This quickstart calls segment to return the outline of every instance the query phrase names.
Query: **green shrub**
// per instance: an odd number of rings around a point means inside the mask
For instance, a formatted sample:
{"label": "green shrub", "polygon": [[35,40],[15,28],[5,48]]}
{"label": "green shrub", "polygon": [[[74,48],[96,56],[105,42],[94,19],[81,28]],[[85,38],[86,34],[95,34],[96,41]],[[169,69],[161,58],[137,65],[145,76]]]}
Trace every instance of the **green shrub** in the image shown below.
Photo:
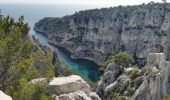
{"label": "green shrub", "polygon": [[136,90],[132,87],[130,85],[127,89],[127,93],[128,91],[129,95],[133,95],[133,94],[135,91]]}
{"label": "green shrub", "polygon": [[96,91],[97,85],[98,82],[94,82],[89,79],[85,78],[83,78],[90,86],[91,87],[91,91]]}
{"label": "green shrub", "polygon": [[113,60],[116,64],[124,67],[128,67],[132,65],[133,59],[133,57],[126,52],[122,52],[120,53],[119,53],[114,56],[113,56],[111,60]]}
{"label": "green shrub", "polygon": [[99,66],[99,71],[101,74],[101,76],[104,72],[104,71],[109,63],[113,63],[114,62],[118,65],[120,66],[127,67],[131,66],[133,62],[133,57],[126,52],[121,52],[113,56],[111,56],[107,59],[105,63]]}
{"label": "green shrub", "polygon": [[63,74],[62,72],[63,76],[67,77],[65,76],[76,75],[78,74],[70,68],[69,67],[69,66],[63,63],[61,64],[63,68]]}
{"label": "green shrub", "polygon": [[99,65],[99,70],[98,68],[100,75],[103,75],[105,68],[106,70],[107,64],[101,64],[103,65]]}
{"label": "green shrub", "polygon": [[121,86],[117,88],[115,92],[119,93],[120,95],[124,93],[127,89],[129,86],[130,85],[129,82],[124,83],[122,86]]}
{"label": "green shrub", "polygon": [[116,96],[116,97],[111,100],[126,100],[126,98],[122,96]]}
{"label": "green shrub", "polygon": [[128,76],[132,79],[134,79],[138,77],[143,75],[142,71],[140,69],[136,68],[134,68],[129,74],[128,72]]}

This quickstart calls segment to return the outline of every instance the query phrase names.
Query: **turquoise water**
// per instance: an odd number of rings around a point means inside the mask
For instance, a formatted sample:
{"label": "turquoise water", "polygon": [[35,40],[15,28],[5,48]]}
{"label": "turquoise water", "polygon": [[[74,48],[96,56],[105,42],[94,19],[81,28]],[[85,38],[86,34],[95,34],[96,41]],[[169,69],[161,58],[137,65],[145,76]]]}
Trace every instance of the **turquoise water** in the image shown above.
{"label": "turquoise water", "polygon": [[[15,20],[17,20],[19,16],[24,15],[25,19],[25,22],[28,22],[30,26],[31,30],[30,31],[30,35],[35,35],[35,39],[36,37],[40,42],[41,44],[46,45],[52,49],[53,51],[54,47],[48,44],[48,40],[46,36],[33,30],[34,24],[35,23],[39,20],[45,17],[59,17],[63,16],[67,14],[72,14],[76,11],[82,10],[85,9],[96,8],[93,6],[88,6],[76,5],[39,5],[31,4],[33,5],[9,4],[0,4],[1,14],[5,16],[9,15],[15,18]],[[99,80],[99,76],[98,67],[94,62],[84,59],[72,59],[70,53],[62,48],[58,48],[59,53],[59,57],[63,63],[65,63],[70,68],[76,72],[83,77],[87,78],[93,81],[95,81]]]}
{"label": "turquoise water", "polygon": [[[58,51],[60,60],[65,64],[69,66],[68,67],[83,77],[89,79],[93,81],[96,81],[100,79],[100,75],[98,69],[98,65],[93,62],[94,61],[90,61],[85,59],[72,59],[71,57],[71,53],[64,49],[65,48],[58,47]],[[54,47],[48,44],[48,39],[46,35],[33,31],[35,30],[30,30],[30,34],[35,36],[35,38],[37,38],[40,42],[42,44],[47,46],[53,50],[54,50]]]}
{"label": "turquoise water", "polygon": [[60,56],[62,61],[66,64],[69,65],[70,68],[77,72],[82,76],[91,80],[95,81],[99,80],[99,76],[100,76],[98,71],[98,67],[94,62],[84,59],[73,59],[71,58],[71,54],[66,50],[65,50],[62,48],[58,48],[59,53],[59,57]]}

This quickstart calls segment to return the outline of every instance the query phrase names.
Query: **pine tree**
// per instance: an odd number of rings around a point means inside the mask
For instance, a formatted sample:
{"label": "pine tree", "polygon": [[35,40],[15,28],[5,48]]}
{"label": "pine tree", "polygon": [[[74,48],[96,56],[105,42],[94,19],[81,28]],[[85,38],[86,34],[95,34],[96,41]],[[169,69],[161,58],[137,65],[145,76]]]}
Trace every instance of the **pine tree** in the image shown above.
{"label": "pine tree", "polygon": [[12,96],[13,100],[49,100],[52,98],[46,94],[45,91],[45,83],[38,84],[36,85],[30,84],[30,81],[35,78],[42,78],[42,77],[47,79],[47,83],[54,75],[54,67],[51,61],[52,61],[52,55],[50,52],[45,55],[44,56],[40,50],[33,50],[34,46],[31,42],[31,41],[28,37],[29,28],[28,23],[24,23],[24,18],[22,15],[18,20],[18,22],[15,22],[14,19],[9,16],[6,17],[0,17],[0,80],[1,78],[0,83],[2,86],[2,90],[11,96]]}

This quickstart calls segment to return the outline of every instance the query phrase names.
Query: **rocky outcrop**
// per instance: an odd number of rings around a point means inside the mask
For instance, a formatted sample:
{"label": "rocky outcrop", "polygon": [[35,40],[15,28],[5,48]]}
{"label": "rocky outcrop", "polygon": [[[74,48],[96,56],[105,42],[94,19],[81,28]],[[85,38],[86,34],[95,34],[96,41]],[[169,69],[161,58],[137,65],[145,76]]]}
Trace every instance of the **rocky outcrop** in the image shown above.
{"label": "rocky outcrop", "polygon": [[50,94],[56,95],[56,100],[101,100],[97,94],[93,92],[90,91],[90,87],[80,76],[76,75],[72,75],[68,77],[59,77],[55,78],[48,84],[47,88],[47,92]]}
{"label": "rocky outcrop", "polygon": [[98,87],[96,91],[102,98],[105,94],[105,92],[106,86],[107,88],[106,92],[107,91],[109,91],[111,87],[112,88],[114,84],[115,87],[115,83],[114,83],[118,77],[122,74],[123,70],[124,69],[114,63],[111,64],[110,63],[107,67],[104,72],[103,79],[102,80],[98,82]]}
{"label": "rocky outcrop", "polygon": [[12,100],[12,98],[1,91],[0,92],[0,100]]}
{"label": "rocky outcrop", "polygon": [[[165,60],[165,56],[164,53],[150,53],[148,56],[147,64],[144,68],[140,69],[134,67],[126,68],[122,69],[122,68],[113,63],[108,65],[104,73],[103,79],[99,82],[98,86],[96,91],[103,100],[109,100],[113,99],[118,100],[115,98],[123,98],[129,100],[162,100],[162,97],[170,93],[169,89],[170,83],[170,62]],[[112,71],[116,70],[115,71],[115,72]],[[115,77],[110,77],[113,76]]]}
{"label": "rocky outcrop", "polygon": [[161,48],[157,51],[163,51],[166,55],[166,59],[169,59],[169,49],[170,45],[169,39],[165,39],[170,37],[169,31],[170,29],[170,4],[151,3],[146,5],[133,6],[129,6],[125,7],[121,6],[112,8],[108,8],[89,10],[79,12],[69,16],[65,16],[61,18],[45,18],[36,23],[34,29],[37,31],[47,34],[49,39],[49,43],[66,48],[68,50],[72,53],[72,58],[84,58],[95,61],[98,64],[103,64],[103,63],[109,55],[113,55],[121,51],[127,51],[135,57],[135,62],[143,67],[146,63],[146,59],[149,53],[155,51],[154,47],[158,48],[157,44],[163,45],[165,49]]}
{"label": "rocky outcrop", "polygon": [[[133,78],[131,76],[132,73],[137,70],[141,70],[139,69],[131,67],[133,68],[123,68],[119,66],[114,63],[110,64],[109,64],[106,69],[104,73],[103,79],[98,83],[98,86],[96,92],[102,99],[103,100],[110,100],[116,98],[118,96],[123,96],[125,98],[129,98],[127,97],[131,95],[130,91],[128,91],[128,88],[131,89],[135,88],[133,87],[135,86],[131,87],[133,86],[129,85],[135,82],[135,78],[133,81]],[[136,73],[136,77],[141,77],[141,75],[137,74]],[[127,70],[131,70],[131,72],[129,73],[127,73]]]}
{"label": "rocky outcrop", "polygon": [[133,97],[132,96],[132,100],[161,100],[163,96],[164,96],[170,92],[166,90],[169,89],[169,77],[170,73],[169,68],[170,70],[169,61],[165,61],[165,55],[162,53],[151,53],[153,54],[149,54],[148,61],[148,62],[145,68],[146,68],[146,75],[144,81],[141,86],[137,89]]}

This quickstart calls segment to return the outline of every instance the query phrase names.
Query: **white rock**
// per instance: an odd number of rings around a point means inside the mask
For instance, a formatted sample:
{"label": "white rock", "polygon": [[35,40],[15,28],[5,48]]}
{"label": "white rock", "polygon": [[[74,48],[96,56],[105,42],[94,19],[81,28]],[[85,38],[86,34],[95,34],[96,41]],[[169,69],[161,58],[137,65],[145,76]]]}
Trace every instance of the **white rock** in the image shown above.
{"label": "white rock", "polygon": [[4,93],[5,92],[0,91],[0,100],[12,100],[12,98]]}
{"label": "white rock", "polygon": [[65,77],[61,77],[53,78],[53,79],[49,84],[47,87],[47,92],[50,94],[54,94],[58,95],[71,93],[76,91],[80,90],[86,93],[87,94],[89,93],[90,89],[90,87],[80,76],[76,75],[71,75],[73,76]]}

